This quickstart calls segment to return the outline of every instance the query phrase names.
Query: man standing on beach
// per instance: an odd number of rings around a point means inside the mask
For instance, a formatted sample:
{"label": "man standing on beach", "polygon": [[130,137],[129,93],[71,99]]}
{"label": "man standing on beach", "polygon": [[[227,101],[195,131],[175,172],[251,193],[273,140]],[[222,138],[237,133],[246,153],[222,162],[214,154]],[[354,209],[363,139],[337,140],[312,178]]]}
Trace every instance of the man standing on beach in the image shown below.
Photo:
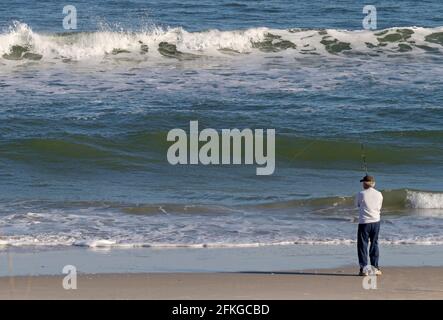
{"label": "man standing on beach", "polygon": [[358,256],[360,268],[359,276],[368,276],[368,271],[364,269],[368,263],[368,242],[370,241],[369,255],[371,264],[375,269],[375,275],[382,275],[378,264],[379,256],[378,239],[380,227],[380,214],[383,201],[383,197],[381,193],[375,189],[375,181],[374,177],[366,175],[361,181],[363,184],[363,191],[359,192],[356,198],[356,203],[359,209],[359,221],[357,239]]}

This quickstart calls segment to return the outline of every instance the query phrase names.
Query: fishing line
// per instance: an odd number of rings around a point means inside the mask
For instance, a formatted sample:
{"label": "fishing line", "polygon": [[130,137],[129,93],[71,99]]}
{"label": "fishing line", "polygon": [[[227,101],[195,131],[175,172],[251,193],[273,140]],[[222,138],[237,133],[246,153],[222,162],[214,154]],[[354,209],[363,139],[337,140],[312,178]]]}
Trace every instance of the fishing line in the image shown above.
{"label": "fishing line", "polygon": [[293,155],[292,160],[293,160],[305,152],[316,143],[319,141],[315,140],[313,141],[312,141],[306,146],[298,152]]}
{"label": "fishing line", "polygon": [[368,168],[367,163],[365,150],[363,141],[362,143],[361,141],[361,152],[362,166],[362,170],[364,170],[367,177],[368,173]]}
{"label": "fishing line", "polygon": [[[365,146],[364,142],[360,140],[361,150],[361,160],[362,162],[361,167],[363,171],[364,171],[366,175],[370,175],[368,173],[368,167],[366,155]],[[296,158],[305,152],[310,148],[316,143],[319,141],[315,140],[311,142],[301,150],[293,155],[292,159],[294,160]]]}

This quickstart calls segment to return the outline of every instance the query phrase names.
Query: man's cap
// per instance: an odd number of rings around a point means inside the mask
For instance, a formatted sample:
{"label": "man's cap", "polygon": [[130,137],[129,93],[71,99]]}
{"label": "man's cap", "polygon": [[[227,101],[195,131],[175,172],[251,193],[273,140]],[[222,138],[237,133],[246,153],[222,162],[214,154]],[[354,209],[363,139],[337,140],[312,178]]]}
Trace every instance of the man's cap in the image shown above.
{"label": "man's cap", "polygon": [[361,182],[375,182],[375,180],[373,176],[365,175],[367,176],[363,177],[364,178],[359,181]]}

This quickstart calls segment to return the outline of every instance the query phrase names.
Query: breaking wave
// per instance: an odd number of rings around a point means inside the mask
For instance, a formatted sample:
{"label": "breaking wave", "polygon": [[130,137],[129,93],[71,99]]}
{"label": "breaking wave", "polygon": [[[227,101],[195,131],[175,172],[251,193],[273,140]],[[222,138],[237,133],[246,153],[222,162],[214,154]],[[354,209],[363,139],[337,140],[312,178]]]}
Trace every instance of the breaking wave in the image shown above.
{"label": "breaking wave", "polygon": [[[433,192],[419,191],[404,189],[400,189],[398,190],[386,190],[382,192],[384,197],[384,207],[387,209],[443,209],[443,192]],[[353,207],[355,198],[350,196],[340,197],[335,197],[314,198],[303,200],[296,200],[258,205],[263,208],[273,209],[284,208],[307,207],[327,207],[331,208],[344,207]],[[443,211],[441,215],[443,218]]]}
{"label": "breaking wave", "polygon": [[388,56],[409,53],[426,53],[442,55],[443,51],[443,27],[432,28],[410,27],[392,28],[376,31],[353,31],[330,29],[271,29],[263,27],[240,30],[225,31],[213,30],[197,32],[189,32],[182,28],[164,28],[154,27],[149,30],[136,32],[118,32],[106,30],[91,32],[73,32],[57,34],[47,34],[34,32],[26,23],[15,22],[7,32],[0,34],[0,55],[3,61],[31,60],[35,61],[53,59],[65,62],[79,61],[94,58],[108,58],[125,56],[142,58],[155,57],[172,58],[180,60],[193,59],[203,56],[233,56],[257,53],[268,53],[285,52],[292,56],[324,56],[343,55]]}

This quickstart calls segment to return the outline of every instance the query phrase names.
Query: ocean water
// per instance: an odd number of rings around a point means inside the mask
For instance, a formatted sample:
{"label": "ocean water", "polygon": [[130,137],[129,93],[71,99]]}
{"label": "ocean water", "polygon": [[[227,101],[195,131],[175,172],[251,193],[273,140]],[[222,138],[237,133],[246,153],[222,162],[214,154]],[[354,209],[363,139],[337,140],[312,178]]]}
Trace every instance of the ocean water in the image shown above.
{"label": "ocean water", "polygon": [[[56,246],[117,247],[239,247],[302,244],[322,245],[354,244],[357,215],[352,198],[361,188],[363,144],[369,172],[377,178],[377,187],[384,192],[385,201],[380,242],[395,245],[443,245],[443,6],[440,1],[374,1],[378,11],[378,30],[362,30],[363,4],[357,1],[169,1],[76,1],[79,28],[74,32],[62,29],[63,5],[56,1],[33,2],[16,0],[0,4],[0,209],[0,248],[23,246],[49,248]],[[175,128],[188,129],[191,120],[198,120],[201,128],[274,128],[276,132],[276,170],[272,176],[256,176],[255,165],[210,166],[196,165],[171,166],[167,161],[167,132]]]}

